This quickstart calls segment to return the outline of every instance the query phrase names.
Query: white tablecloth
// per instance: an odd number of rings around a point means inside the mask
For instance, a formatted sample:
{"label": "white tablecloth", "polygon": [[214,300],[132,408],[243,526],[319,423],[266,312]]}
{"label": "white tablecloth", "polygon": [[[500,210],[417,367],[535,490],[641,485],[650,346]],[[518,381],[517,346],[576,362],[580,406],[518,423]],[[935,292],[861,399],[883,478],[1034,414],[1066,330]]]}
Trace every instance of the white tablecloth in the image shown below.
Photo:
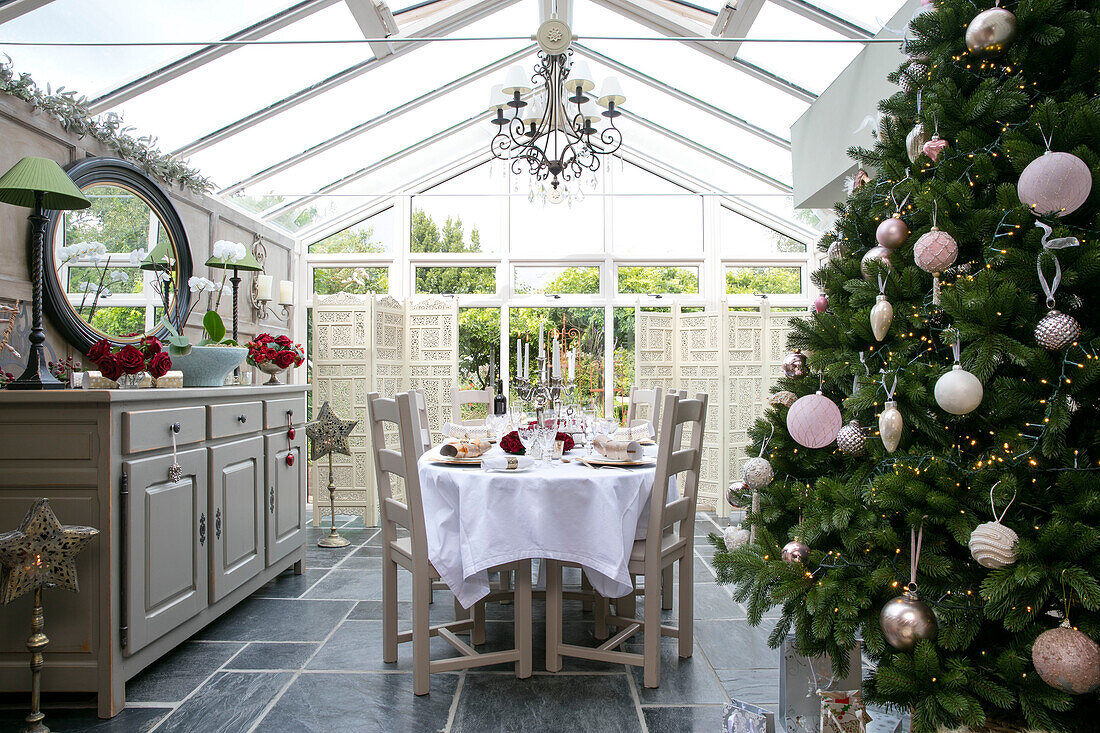
{"label": "white tablecloth", "polygon": [[[556,462],[519,473],[485,472],[480,469],[435,464],[423,457],[419,466],[427,532],[428,557],[463,607],[470,607],[489,592],[487,570],[493,566],[525,559],[549,558],[581,564],[594,589],[609,598],[621,597],[632,590],[627,564],[634,540],[644,538],[648,512],[648,501],[655,474],[653,467],[626,469],[594,469],[575,462],[567,464]],[[674,479],[669,486],[670,499],[677,493]],[[574,450],[572,456],[583,456],[583,450]]]}

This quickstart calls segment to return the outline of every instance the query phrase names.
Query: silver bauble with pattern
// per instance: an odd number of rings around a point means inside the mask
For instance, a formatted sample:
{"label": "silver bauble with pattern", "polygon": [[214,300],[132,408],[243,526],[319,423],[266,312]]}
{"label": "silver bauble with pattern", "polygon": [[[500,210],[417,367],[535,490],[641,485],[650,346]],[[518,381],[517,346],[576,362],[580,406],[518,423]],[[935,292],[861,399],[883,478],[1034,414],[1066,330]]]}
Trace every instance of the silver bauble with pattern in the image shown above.
{"label": "silver bauble with pattern", "polygon": [[844,426],[838,432],[836,439],[837,445],[841,453],[851,456],[860,456],[864,454],[866,450],[866,438],[864,430],[856,420],[852,420]]}
{"label": "silver bauble with pattern", "polygon": [[755,457],[749,459],[744,465],[742,469],[742,474],[744,481],[748,484],[750,488],[758,490],[766,487],[773,480],[774,476],[773,468],[769,462],[762,457]]}
{"label": "silver bauble with pattern", "polygon": [[1073,343],[1081,335],[1081,328],[1078,322],[1071,316],[1055,309],[1051,309],[1038,323],[1035,330],[1036,339],[1039,345],[1048,350],[1059,351]]}

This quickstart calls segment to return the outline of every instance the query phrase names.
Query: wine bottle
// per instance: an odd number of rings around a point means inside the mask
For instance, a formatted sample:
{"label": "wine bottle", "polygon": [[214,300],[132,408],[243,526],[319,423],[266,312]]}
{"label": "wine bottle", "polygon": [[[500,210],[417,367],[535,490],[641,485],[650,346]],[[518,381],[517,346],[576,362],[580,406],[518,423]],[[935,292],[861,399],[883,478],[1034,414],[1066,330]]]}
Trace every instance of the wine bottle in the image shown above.
{"label": "wine bottle", "polygon": [[493,414],[498,416],[507,414],[507,399],[503,393],[503,380],[497,380],[496,385],[496,394],[494,398],[493,409]]}

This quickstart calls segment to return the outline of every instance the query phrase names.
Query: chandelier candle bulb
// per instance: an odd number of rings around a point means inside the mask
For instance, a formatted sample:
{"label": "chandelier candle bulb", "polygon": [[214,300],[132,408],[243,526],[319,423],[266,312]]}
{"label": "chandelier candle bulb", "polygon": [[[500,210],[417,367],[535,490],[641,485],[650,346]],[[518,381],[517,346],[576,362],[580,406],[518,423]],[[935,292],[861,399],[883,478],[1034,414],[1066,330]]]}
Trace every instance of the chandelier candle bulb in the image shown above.
{"label": "chandelier candle bulb", "polygon": [[626,100],[620,83],[617,77],[611,76],[604,80],[599,97],[597,101],[600,106],[608,109],[608,113],[613,112],[613,106],[621,106]]}

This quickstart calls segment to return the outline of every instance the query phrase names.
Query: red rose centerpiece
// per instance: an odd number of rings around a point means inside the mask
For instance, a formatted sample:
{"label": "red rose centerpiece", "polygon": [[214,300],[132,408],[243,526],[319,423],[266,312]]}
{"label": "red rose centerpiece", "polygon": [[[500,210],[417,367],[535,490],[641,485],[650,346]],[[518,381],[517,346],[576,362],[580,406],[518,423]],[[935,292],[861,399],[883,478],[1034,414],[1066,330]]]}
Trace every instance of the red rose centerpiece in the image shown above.
{"label": "red rose centerpiece", "polygon": [[[525,450],[518,436],[518,432],[513,430],[502,437],[499,444],[502,450],[509,454],[518,455],[525,455]],[[569,434],[561,432],[556,433],[556,440],[563,442],[563,452],[567,452],[575,447],[575,441]]]}
{"label": "red rose centerpiece", "polygon": [[272,385],[283,384],[278,379],[277,374],[293,366],[298,366],[302,364],[305,356],[303,346],[292,341],[286,334],[275,337],[267,333],[262,333],[246,344],[248,351],[246,359],[247,363],[256,367],[271,377],[264,385]]}
{"label": "red rose centerpiece", "polygon": [[162,350],[162,346],[159,340],[151,336],[143,337],[138,345],[128,344],[115,348],[108,339],[102,339],[94,344],[87,354],[87,360],[96,366],[104,378],[118,382],[121,388],[131,388],[143,386],[142,374],[148,373],[154,380],[165,375],[171,367],[172,363],[168,353]]}

